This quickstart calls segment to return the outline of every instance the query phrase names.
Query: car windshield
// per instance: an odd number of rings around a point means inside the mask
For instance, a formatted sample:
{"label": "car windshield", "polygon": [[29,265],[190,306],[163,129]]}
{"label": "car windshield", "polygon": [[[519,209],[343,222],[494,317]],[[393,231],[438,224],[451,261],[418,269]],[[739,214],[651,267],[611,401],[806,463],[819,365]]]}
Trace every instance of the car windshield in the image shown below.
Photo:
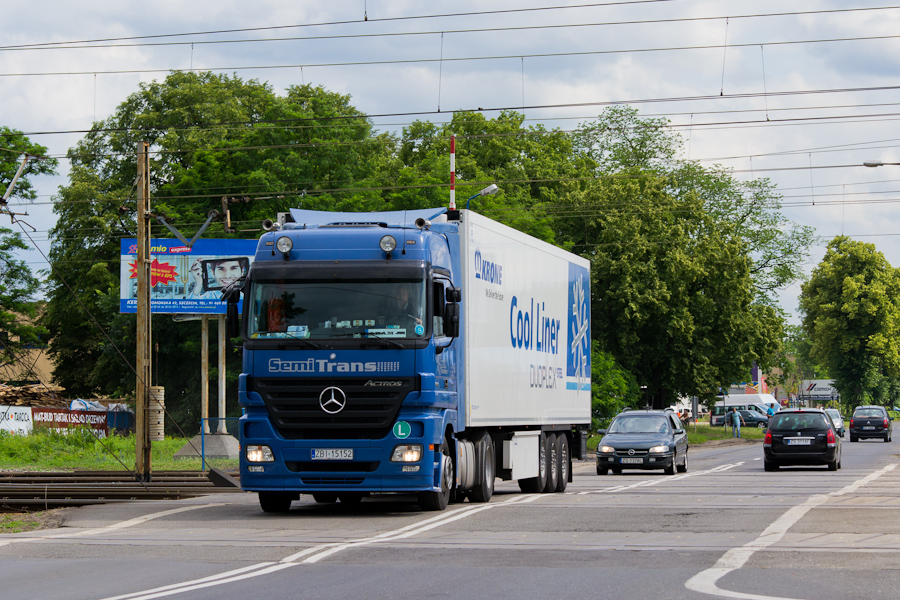
{"label": "car windshield", "polygon": [[836,409],[826,409],[826,412],[830,415],[832,419],[840,419],[841,417],[840,412]]}
{"label": "car windshield", "polygon": [[249,295],[247,335],[252,339],[281,338],[293,338],[310,340],[344,338],[422,338],[427,336],[426,293],[425,279],[411,279],[371,280],[361,279],[349,281],[264,279],[253,281]]}
{"label": "car windshield", "polygon": [[854,413],[854,417],[874,417],[879,418],[884,416],[880,409],[872,408],[866,409],[859,409]]}
{"label": "car windshield", "polygon": [[795,431],[811,429],[823,429],[828,427],[823,414],[819,413],[803,413],[777,414],[773,418],[773,422],[769,428],[774,431]]}
{"label": "car windshield", "polygon": [[654,415],[633,415],[631,416],[619,416],[612,424],[607,433],[665,433],[669,431],[666,417]]}

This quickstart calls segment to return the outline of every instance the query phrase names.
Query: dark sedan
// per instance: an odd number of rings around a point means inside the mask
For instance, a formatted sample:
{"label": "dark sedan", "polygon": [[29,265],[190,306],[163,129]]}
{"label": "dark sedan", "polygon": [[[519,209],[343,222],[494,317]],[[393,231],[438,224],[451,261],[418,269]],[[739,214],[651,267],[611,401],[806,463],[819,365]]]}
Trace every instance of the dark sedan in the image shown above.
{"label": "dark sedan", "polygon": [[773,471],[784,465],[827,465],[829,470],[838,470],[841,466],[841,441],[831,420],[822,409],[797,408],[780,410],[772,418],[763,443],[764,453],[764,470]]}
{"label": "dark sedan", "polygon": [[681,422],[673,412],[667,411],[641,410],[622,413],[613,420],[597,447],[597,475],[606,475],[609,471],[618,474],[624,469],[663,469],[667,475],[688,470],[688,444],[687,435]]}
{"label": "dark sedan", "polygon": [[748,410],[739,410],[740,413],[743,419],[743,425],[746,427],[764,428],[768,426],[769,417],[756,411]]}
{"label": "dark sedan", "polygon": [[887,442],[891,441],[892,432],[891,419],[887,412],[886,408],[882,406],[873,405],[871,406],[858,406],[851,417],[849,424],[850,442],[856,442],[860,439],[871,438],[879,438]]}

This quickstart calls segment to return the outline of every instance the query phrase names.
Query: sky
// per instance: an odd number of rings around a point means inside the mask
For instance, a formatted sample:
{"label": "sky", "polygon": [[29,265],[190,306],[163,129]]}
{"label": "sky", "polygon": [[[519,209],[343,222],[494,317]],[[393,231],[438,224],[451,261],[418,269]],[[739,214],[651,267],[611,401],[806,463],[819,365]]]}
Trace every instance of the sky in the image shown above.
{"label": "sky", "polygon": [[[481,109],[488,118],[505,108],[525,113],[526,122],[569,131],[599,115],[611,103],[632,105],[643,116],[667,119],[683,139],[682,158],[731,169],[737,179],[768,178],[782,196],[783,214],[793,222],[814,227],[819,239],[803,269],[808,274],[822,258],[828,241],[841,234],[875,245],[893,266],[900,266],[900,236],[895,226],[900,216],[900,165],[865,168],[864,161],[900,162],[900,1],[726,0],[646,0],[568,3],[550,0],[418,2],[400,0],[256,1],[203,0],[132,3],[92,0],[35,1],[28,3],[5,2],[0,50],[0,124],[23,132],[60,160],[58,177],[32,178],[39,197],[33,204],[11,203],[42,252],[49,251],[47,231],[55,224],[51,201],[70,170],[65,155],[95,122],[107,118],[143,82],[163,79],[172,70],[208,70],[266,82],[280,95],[290,85],[310,83],[351,97],[352,105],[370,116],[377,130],[398,132],[415,118],[443,123],[454,110]],[[779,300],[796,324],[798,283],[783,291]],[[22,255],[35,271],[48,266],[38,251]],[[0,216],[0,227],[10,227],[9,217]]]}

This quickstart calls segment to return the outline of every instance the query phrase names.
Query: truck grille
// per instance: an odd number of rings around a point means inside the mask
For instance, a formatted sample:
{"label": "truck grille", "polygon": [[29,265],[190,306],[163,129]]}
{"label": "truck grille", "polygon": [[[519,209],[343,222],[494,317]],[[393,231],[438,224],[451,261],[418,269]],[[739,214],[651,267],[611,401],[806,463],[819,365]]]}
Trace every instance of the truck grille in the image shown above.
{"label": "truck grille", "polygon": [[[253,378],[250,389],[260,394],[265,404],[270,417],[279,434],[287,439],[382,439],[390,432],[403,401],[408,394],[419,389],[418,378],[349,378],[345,379],[303,378]],[[347,400],[341,411],[330,414],[320,406],[320,396],[329,387],[339,388]],[[328,407],[335,410],[338,405],[332,404]]]}

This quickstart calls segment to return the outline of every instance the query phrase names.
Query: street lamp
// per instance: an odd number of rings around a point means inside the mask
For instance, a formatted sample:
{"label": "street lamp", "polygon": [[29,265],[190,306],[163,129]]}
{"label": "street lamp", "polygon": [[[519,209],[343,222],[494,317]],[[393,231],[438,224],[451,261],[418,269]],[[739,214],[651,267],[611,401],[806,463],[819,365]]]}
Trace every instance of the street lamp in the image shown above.
{"label": "street lamp", "polygon": [[472,196],[467,199],[466,209],[469,210],[469,202],[473,199],[480,196],[493,195],[499,191],[499,187],[495,184],[491,184]]}
{"label": "street lamp", "polygon": [[887,162],[887,163],[879,161],[866,161],[862,164],[867,167],[878,167],[888,165],[900,165],[900,163],[894,162]]}

